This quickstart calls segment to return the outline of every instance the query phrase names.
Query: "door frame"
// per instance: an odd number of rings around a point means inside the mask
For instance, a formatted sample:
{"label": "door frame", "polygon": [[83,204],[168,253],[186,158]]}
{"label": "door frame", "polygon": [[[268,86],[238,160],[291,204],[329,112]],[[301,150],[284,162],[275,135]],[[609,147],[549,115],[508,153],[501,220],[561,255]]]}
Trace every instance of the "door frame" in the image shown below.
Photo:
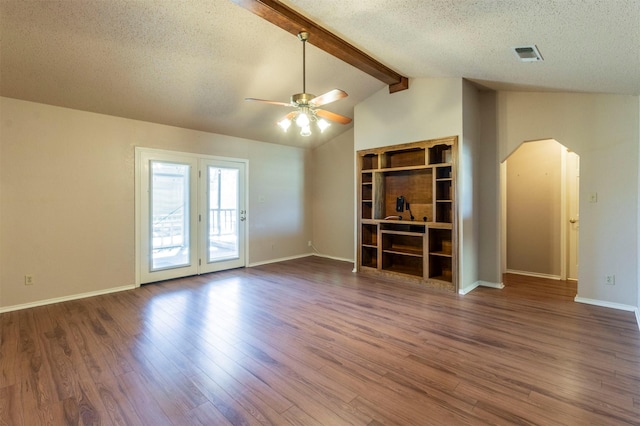
{"label": "door frame", "polygon": [[[142,162],[143,154],[148,154],[152,156],[166,156],[185,157],[193,159],[198,166],[197,175],[200,170],[201,160],[222,161],[244,163],[245,174],[244,185],[242,189],[244,194],[243,201],[245,206],[246,216],[244,234],[242,240],[245,268],[249,258],[249,196],[248,192],[249,188],[249,160],[240,158],[191,153],[187,152],[141,147],[135,146],[135,162],[134,166],[135,174],[135,189],[134,193],[135,215],[135,280],[134,287],[140,287],[142,271],[141,268],[142,246],[142,188],[143,178],[142,174],[144,169]],[[204,180],[198,177],[195,190],[199,197]],[[202,206],[198,205],[196,211],[196,217],[200,212]],[[201,228],[201,222],[197,221],[197,227],[199,233]],[[200,256],[200,242],[198,242],[198,256]],[[197,275],[201,274],[198,265],[198,270]]]}

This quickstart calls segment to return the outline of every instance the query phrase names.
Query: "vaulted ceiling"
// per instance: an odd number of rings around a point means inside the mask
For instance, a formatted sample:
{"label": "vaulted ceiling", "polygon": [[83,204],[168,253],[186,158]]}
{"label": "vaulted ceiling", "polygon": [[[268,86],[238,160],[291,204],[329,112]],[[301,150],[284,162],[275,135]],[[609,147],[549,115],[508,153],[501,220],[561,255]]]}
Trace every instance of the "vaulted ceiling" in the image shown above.
{"label": "vaulted ceiling", "polygon": [[[302,91],[302,46],[297,37],[228,0],[108,0],[52,0],[40,1],[0,0],[0,96],[282,144],[311,147],[337,136],[352,125],[333,124],[325,133],[304,138],[291,130],[285,135],[274,123],[289,111],[284,107],[245,102],[243,98],[250,97],[288,102],[291,95]],[[486,89],[588,92],[640,95],[640,0],[476,0],[282,0],[285,4],[400,74],[410,78],[441,77],[468,78]],[[325,106],[327,110],[353,117],[353,106],[388,85],[312,45],[307,46],[306,91],[319,95],[336,87],[345,90],[350,97]],[[513,47],[536,44],[545,61],[524,63],[517,60]]]}

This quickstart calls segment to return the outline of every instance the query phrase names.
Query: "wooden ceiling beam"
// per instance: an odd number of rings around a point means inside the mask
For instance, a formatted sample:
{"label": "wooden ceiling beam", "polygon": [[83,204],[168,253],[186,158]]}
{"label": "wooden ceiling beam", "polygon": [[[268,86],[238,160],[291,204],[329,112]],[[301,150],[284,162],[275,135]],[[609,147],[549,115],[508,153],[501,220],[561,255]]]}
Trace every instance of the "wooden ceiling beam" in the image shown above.
{"label": "wooden ceiling beam", "polygon": [[389,85],[389,92],[392,93],[408,89],[408,78],[401,75],[335,35],[327,30],[321,27],[304,16],[276,0],[232,0],[233,2],[296,36],[301,31],[307,31],[311,36],[308,41],[315,46]]}

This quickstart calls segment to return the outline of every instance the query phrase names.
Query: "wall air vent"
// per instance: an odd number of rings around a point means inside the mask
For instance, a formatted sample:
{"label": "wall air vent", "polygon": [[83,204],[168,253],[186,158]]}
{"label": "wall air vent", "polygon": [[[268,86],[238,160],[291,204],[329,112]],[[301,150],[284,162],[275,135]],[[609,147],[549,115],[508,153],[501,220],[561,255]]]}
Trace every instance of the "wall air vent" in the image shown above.
{"label": "wall air vent", "polygon": [[523,62],[531,62],[542,61],[543,58],[538,49],[534,44],[530,46],[515,47],[514,51],[519,59]]}

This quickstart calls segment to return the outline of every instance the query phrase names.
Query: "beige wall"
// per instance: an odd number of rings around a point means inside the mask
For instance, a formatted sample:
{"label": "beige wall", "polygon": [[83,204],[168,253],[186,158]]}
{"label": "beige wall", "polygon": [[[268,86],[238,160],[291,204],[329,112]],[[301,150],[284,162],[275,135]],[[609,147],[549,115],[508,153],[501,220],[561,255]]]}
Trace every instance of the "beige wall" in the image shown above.
{"label": "beige wall", "polygon": [[458,210],[459,224],[458,229],[460,246],[459,267],[461,272],[459,286],[463,293],[468,291],[479,283],[478,264],[480,217],[479,205],[481,201],[479,197],[479,191],[480,171],[479,167],[481,143],[479,97],[479,93],[476,87],[466,80],[462,80],[462,112],[463,130],[458,149],[459,155],[457,180],[458,178]]}
{"label": "beige wall", "polygon": [[[307,254],[310,250],[306,245],[312,234],[309,195],[311,188],[307,166],[309,154],[307,150],[154,124],[4,98],[0,98],[1,121],[0,126],[0,309],[50,299],[95,292],[133,285],[135,279],[134,150],[136,146],[249,159],[249,264]],[[24,286],[25,274],[33,274],[35,285]]]}
{"label": "beige wall", "polygon": [[[578,297],[628,306],[638,299],[638,160],[640,140],[640,104],[637,96],[590,94],[499,92],[497,98],[497,130],[500,161],[504,160],[524,141],[553,139],[580,155],[580,228],[578,286]],[[605,276],[616,274],[616,286],[605,286]],[[598,193],[598,203],[588,203],[589,193]]]}
{"label": "beige wall", "polygon": [[502,285],[502,267],[501,262],[504,245],[499,237],[501,228],[500,216],[501,204],[500,163],[498,159],[496,103],[497,96],[495,92],[480,92],[479,97],[480,121],[481,142],[478,151],[478,169],[477,190],[479,223],[478,254],[479,281]]}
{"label": "beige wall", "polygon": [[561,278],[561,231],[560,227],[561,219],[562,151],[564,147],[554,140],[523,143],[507,160],[507,271],[531,273],[552,277]]}
{"label": "beige wall", "polygon": [[353,236],[355,231],[354,220],[354,190],[355,180],[354,169],[353,130],[349,130],[333,140],[322,145],[314,150],[310,168],[312,176],[313,187],[312,191],[313,245],[318,254],[335,258],[351,261],[355,261],[354,256],[355,245]]}
{"label": "beige wall", "polygon": [[354,151],[365,149],[450,136],[458,136],[457,192],[458,208],[459,273],[458,278],[460,288],[464,290],[472,287],[478,280],[477,248],[479,244],[478,239],[478,226],[476,181],[478,174],[476,157],[480,142],[480,126],[479,95],[477,89],[463,79],[455,78],[410,80],[409,90],[390,94],[386,87],[356,106],[355,111]]}
{"label": "beige wall", "polygon": [[462,132],[462,80],[457,78],[443,78],[441,79],[411,79],[408,90],[389,94],[388,88],[384,88],[356,106],[354,113],[354,151],[448,136],[460,136]]}
{"label": "beige wall", "polygon": [[[316,203],[311,194],[318,184],[312,171],[323,177],[329,172],[310,167],[310,157],[318,156],[317,165],[324,164],[334,149],[343,153],[339,138],[315,152],[235,138],[0,98],[0,308],[14,305],[131,285],[134,279],[134,213],[133,208],[134,146],[142,146],[250,159],[250,263],[255,263],[307,253],[310,238],[320,244],[330,222],[312,227],[312,214],[307,207]],[[481,147],[474,186],[480,195],[478,257],[479,279],[494,282],[500,247],[500,219],[498,174],[499,164],[523,141],[553,138],[581,155],[581,222],[579,288],[580,297],[624,304],[640,300],[637,277],[639,201],[638,192],[638,159],[640,139],[640,99],[628,96],[549,93],[500,92],[496,94],[480,94]],[[462,134],[462,84],[460,79],[424,79],[411,82],[411,90],[391,95],[384,89],[357,106],[352,150],[439,137]],[[345,247],[354,245],[353,233],[318,250],[325,255],[348,258]],[[338,199],[354,199],[352,183],[333,195]],[[598,192],[598,204],[584,205],[586,193]],[[603,277],[615,272],[616,286],[603,286]],[[24,274],[34,274],[36,285],[28,287],[23,285]],[[353,158],[348,166],[353,179]],[[265,203],[258,203],[258,196],[264,196]],[[329,190],[317,199],[329,197]]]}

